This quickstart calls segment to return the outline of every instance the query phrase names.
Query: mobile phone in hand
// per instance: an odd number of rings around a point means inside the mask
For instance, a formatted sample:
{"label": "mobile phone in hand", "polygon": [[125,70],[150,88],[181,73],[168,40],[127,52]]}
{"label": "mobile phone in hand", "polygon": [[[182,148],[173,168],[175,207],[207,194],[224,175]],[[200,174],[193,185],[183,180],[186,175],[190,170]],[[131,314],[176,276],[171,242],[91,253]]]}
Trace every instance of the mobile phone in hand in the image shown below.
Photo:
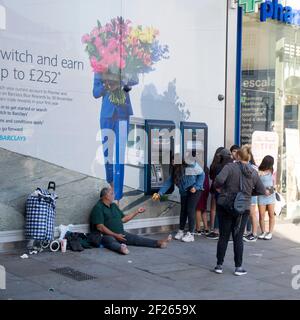
{"label": "mobile phone in hand", "polygon": [[275,190],[273,186],[265,188],[271,193],[269,194],[273,194]]}

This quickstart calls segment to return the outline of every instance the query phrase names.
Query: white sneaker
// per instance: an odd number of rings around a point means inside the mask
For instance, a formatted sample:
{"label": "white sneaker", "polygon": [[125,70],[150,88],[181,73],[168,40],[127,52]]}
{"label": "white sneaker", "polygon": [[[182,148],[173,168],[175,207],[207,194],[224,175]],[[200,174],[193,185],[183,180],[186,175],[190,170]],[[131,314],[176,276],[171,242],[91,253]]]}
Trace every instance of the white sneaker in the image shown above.
{"label": "white sneaker", "polygon": [[237,267],[239,268],[235,268],[235,270],[234,275],[239,276],[248,274],[247,273],[247,271],[241,267]]}
{"label": "white sneaker", "polygon": [[178,231],[174,238],[177,240],[181,240],[184,236],[184,234],[183,230],[178,230]]}
{"label": "white sneaker", "polygon": [[194,235],[193,235],[189,232],[186,233],[186,234],[182,239],[183,242],[193,242],[194,240]]}
{"label": "white sneaker", "polygon": [[268,233],[265,232],[261,233],[258,237],[258,239],[264,239],[267,234]]}
{"label": "white sneaker", "polygon": [[272,238],[272,233],[269,233],[269,232],[265,235],[264,239],[267,240],[271,240]]}

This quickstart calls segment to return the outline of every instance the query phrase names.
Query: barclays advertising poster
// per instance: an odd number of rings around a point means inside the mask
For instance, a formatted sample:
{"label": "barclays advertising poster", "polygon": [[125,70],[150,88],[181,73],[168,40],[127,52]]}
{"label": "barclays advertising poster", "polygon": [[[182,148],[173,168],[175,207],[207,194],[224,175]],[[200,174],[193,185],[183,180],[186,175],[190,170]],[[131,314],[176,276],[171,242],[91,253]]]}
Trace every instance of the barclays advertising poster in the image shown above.
{"label": "barclays advertising poster", "polygon": [[[144,119],[172,120],[178,128],[180,121],[204,122],[212,133],[208,139],[209,160],[218,146],[223,145],[224,137],[224,103],[217,100],[219,92],[224,92],[225,85],[226,3],[221,1],[173,0],[148,2],[135,0],[82,0],[22,1],[22,7],[17,0],[0,0],[0,147],[5,149],[52,163],[68,169],[106,180],[110,184],[114,179],[119,186],[116,197],[122,197],[123,184],[139,189],[143,187],[142,167],[133,168],[126,173],[126,162],[138,164],[145,160],[144,149],[134,149],[139,138],[136,130],[144,130]],[[107,132],[115,132],[116,138],[108,142]],[[209,63],[212,53],[215,58],[213,63]],[[219,10],[222,2],[225,10]],[[218,36],[218,42],[210,41]],[[203,7],[208,11],[203,15]]]}

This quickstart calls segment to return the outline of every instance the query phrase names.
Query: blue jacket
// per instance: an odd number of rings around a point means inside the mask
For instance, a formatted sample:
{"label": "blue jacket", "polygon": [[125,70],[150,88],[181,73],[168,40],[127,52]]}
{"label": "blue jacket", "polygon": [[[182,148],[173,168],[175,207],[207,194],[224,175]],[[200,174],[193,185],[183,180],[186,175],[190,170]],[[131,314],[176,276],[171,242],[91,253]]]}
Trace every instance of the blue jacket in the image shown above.
{"label": "blue jacket", "polygon": [[[126,101],[124,105],[116,105],[112,103],[109,99],[110,93],[106,90],[101,77],[101,74],[95,72],[94,77],[93,94],[94,98],[98,98],[103,97],[100,118],[112,118],[115,114],[117,118],[126,119],[131,115],[133,115],[133,112],[130,99],[128,92],[125,92],[126,97]],[[131,81],[126,84],[132,86],[137,84],[138,82]]]}
{"label": "blue jacket", "polygon": [[[195,164],[188,165],[186,168],[186,174],[182,176],[179,182],[178,188],[181,195],[183,195],[187,194],[188,190],[192,188],[193,186],[197,190],[203,190],[203,185],[205,177],[205,174],[203,170],[200,165],[196,162],[193,163]],[[162,195],[174,184],[173,179],[173,175],[169,175],[171,176],[165,181],[163,185],[160,189],[158,193]]]}

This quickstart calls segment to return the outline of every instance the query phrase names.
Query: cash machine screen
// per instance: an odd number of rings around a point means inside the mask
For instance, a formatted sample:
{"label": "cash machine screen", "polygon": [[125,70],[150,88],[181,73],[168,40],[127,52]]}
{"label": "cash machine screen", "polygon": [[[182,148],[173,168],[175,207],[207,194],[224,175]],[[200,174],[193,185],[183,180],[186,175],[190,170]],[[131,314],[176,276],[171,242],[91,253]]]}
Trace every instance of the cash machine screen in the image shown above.
{"label": "cash machine screen", "polygon": [[170,161],[171,141],[170,137],[168,133],[164,134],[160,131],[162,128],[152,128],[151,143],[151,188],[160,188],[163,184],[169,177],[170,173]]}
{"label": "cash machine screen", "polygon": [[205,130],[201,128],[188,128],[190,129],[185,128],[184,135],[184,150],[185,154],[187,152],[192,153],[193,157],[196,157],[197,161],[202,166],[206,165],[205,164]]}

